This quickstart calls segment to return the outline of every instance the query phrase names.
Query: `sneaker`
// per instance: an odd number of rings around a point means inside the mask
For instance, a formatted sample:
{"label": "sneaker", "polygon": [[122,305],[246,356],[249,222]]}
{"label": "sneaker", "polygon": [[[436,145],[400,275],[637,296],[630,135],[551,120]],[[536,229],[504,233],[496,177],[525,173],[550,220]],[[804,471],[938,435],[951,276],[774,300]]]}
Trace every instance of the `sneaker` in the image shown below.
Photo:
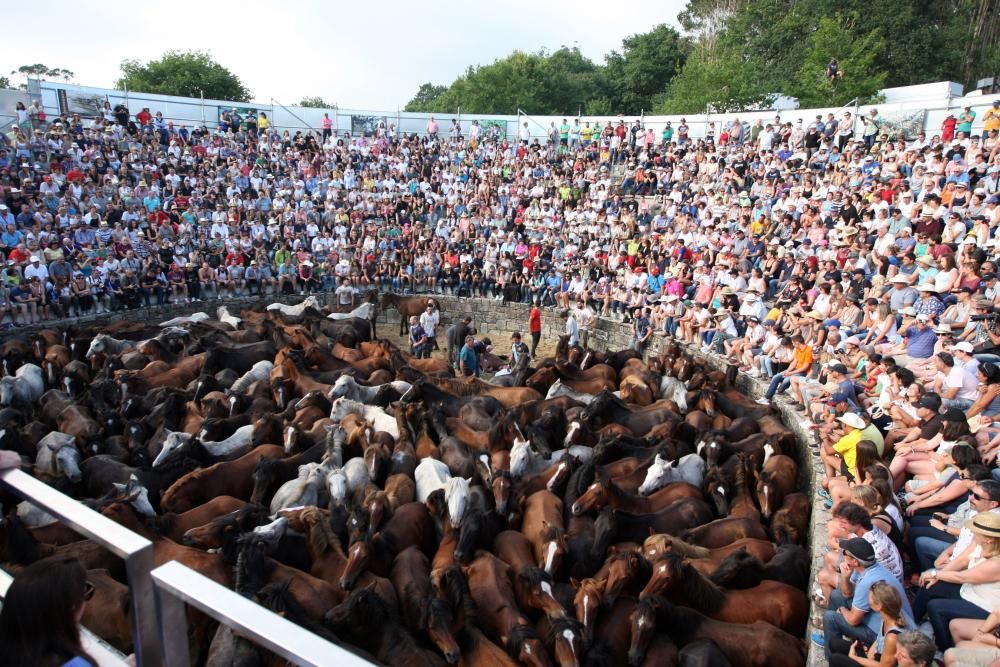
{"label": "sneaker", "polygon": [[825,641],[824,634],[820,631],[815,631],[810,634],[810,639],[812,643],[820,647],[824,647]]}
{"label": "sneaker", "polygon": [[760,398],[756,400],[756,403],[762,405],[769,405],[771,401],[766,398]]}
{"label": "sneaker", "polygon": [[748,376],[754,378],[758,378],[762,375],[759,369],[753,368],[754,369],[750,369],[747,373]]}

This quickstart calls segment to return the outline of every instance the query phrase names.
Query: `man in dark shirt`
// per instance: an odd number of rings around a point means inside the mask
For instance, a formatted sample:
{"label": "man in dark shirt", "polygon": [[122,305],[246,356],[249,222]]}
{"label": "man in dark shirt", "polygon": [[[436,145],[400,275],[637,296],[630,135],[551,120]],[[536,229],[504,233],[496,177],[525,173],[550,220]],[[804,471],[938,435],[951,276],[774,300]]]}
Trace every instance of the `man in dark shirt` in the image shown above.
{"label": "man in dark shirt", "polygon": [[474,332],[471,326],[472,318],[468,316],[449,327],[446,332],[448,348],[448,357],[449,363],[456,363],[459,352],[467,336]]}

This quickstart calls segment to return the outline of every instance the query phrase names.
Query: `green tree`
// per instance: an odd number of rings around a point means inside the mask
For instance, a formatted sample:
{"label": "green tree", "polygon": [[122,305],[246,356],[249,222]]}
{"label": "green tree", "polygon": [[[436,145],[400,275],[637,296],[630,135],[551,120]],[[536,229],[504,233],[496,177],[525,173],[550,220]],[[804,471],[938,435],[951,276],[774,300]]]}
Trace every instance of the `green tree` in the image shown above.
{"label": "green tree", "polygon": [[115,88],[160,94],[195,97],[203,94],[205,98],[246,102],[250,100],[251,94],[238,77],[205,53],[196,51],[168,51],[159,59],[142,64],[137,60],[126,60],[121,63],[122,76],[115,83]]}
{"label": "green tree", "polygon": [[12,87],[10,80],[7,76],[0,76],[0,89],[8,89]]}
{"label": "green tree", "polygon": [[632,35],[623,39],[622,52],[612,51],[606,58],[604,76],[611,91],[611,105],[618,111],[626,113],[652,109],[656,98],[664,93],[669,83],[682,68],[689,50],[689,44],[676,30],[665,24],[660,24],[648,32]]}
{"label": "green tree", "polygon": [[[874,101],[878,93],[885,85],[888,73],[877,68],[878,54],[883,50],[885,42],[877,29],[865,33],[861,29],[862,22],[856,14],[820,18],[817,29],[808,39],[808,49],[790,90],[803,107],[840,106],[858,97],[862,104]],[[831,57],[836,57],[843,76],[831,82],[826,75],[826,66]]]}
{"label": "green tree", "polygon": [[333,106],[325,102],[322,97],[316,96],[311,97],[303,97],[298,106],[313,108],[333,108]]}
{"label": "green tree", "polygon": [[404,110],[408,112],[441,112],[446,110],[437,106],[442,95],[448,91],[448,86],[440,85],[436,85],[428,82],[421,85],[412,99],[405,105]]}
{"label": "green tree", "polygon": [[[75,76],[74,72],[63,68],[51,68],[43,64],[35,64],[31,65],[23,65],[10,72],[10,76],[21,79],[21,83],[17,87],[21,89],[27,89],[27,81],[29,78],[38,79],[44,79],[68,81],[72,80]],[[2,87],[10,87],[12,83],[12,79],[6,77],[0,77],[0,83],[5,83]]]}

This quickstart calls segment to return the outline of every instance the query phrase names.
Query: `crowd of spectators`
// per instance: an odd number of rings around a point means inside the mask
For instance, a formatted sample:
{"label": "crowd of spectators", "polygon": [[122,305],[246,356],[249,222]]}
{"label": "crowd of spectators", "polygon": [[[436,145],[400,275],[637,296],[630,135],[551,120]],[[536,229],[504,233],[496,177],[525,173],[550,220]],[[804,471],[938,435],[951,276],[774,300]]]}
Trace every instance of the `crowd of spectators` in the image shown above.
{"label": "crowd of spectators", "polygon": [[640,122],[553,122],[542,139],[520,126],[514,138],[474,123],[466,135],[456,121],[445,132],[433,118],[419,137],[380,124],[371,137],[337,133],[329,122],[316,132],[280,131],[265,116],[225,112],[214,126],[185,127],[145,108],[134,115],[120,104],[93,118],[24,109],[12,131],[0,137],[0,318],[10,327],[57,317],[230,296],[338,291],[338,304],[359,290],[442,293],[519,301],[563,309],[573,341],[584,343],[595,317],[631,322],[640,350],[652,336],[676,337],[769,382],[764,403],[787,391],[816,433],[815,451],[826,472],[821,499],[834,509],[825,567],[817,578],[816,599],[829,608],[814,637],[835,661],[870,664],[889,651],[900,664],[924,664],[936,646],[950,664],[988,664],[1000,657],[1000,474],[1000,388],[997,261],[1000,245],[1000,101],[979,118],[969,109],[946,119],[939,134],[905,137],[890,133],[878,112],[800,119],[795,111],[769,121],[714,120],[698,138],[683,120],[654,131]]}

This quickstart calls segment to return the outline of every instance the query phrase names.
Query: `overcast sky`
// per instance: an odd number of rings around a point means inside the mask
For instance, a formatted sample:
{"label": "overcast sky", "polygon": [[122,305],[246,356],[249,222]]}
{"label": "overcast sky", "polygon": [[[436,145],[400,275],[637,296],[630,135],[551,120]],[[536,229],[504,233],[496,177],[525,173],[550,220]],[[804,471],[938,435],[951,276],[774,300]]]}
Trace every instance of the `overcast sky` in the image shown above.
{"label": "overcast sky", "polygon": [[268,102],[271,97],[285,104],[295,104],[304,96],[319,96],[344,108],[389,110],[405,105],[424,81],[447,85],[470,64],[487,64],[517,49],[531,51],[577,45],[584,54],[599,64],[609,50],[620,48],[622,38],[665,22],[673,25],[686,0],[633,0],[623,5],[562,0],[511,0],[487,2],[449,0],[417,2],[343,2],[316,0],[217,2],[212,0],[120,3],[36,0],[11,4],[4,9],[4,21],[9,28],[0,55],[0,72],[7,73],[22,65],[38,63],[75,71],[77,84],[112,87],[122,59],[135,58],[145,62],[170,49],[203,49],[241,78],[257,102]]}

